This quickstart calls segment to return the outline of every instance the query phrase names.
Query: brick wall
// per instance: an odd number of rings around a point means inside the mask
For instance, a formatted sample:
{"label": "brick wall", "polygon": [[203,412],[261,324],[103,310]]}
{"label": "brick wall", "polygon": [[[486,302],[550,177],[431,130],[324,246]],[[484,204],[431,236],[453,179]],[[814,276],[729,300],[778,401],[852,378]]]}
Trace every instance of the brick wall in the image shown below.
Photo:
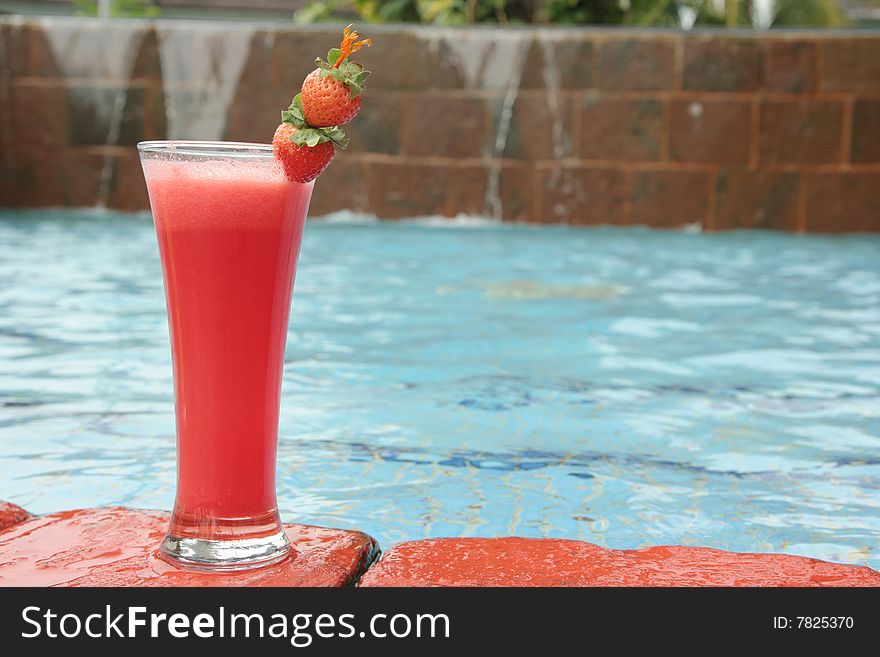
{"label": "brick wall", "polygon": [[[353,141],[316,185],[313,215],[347,208],[389,218],[462,213],[499,216],[507,220],[575,224],[645,224],[664,228],[699,223],[706,229],[763,228],[803,231],[880,231],[880,32],[692,33],[595,29],[498,31],[370,27],[377,44],[361,58],[374,71],[361,115],[348,131]],[[175,105],[191,97],[214,116],[215,139],[269,141],[280,112],[311,67],[310,62],[337,40],[336,30],[287,26],[124,22],[106,24],[57,19],[35,22],[8,19],[0,24],[0,165],[3,175],[0,205],[16,207],[106,205],[132,211],[149,206],[133,144],[140,140],[174,137]]]}

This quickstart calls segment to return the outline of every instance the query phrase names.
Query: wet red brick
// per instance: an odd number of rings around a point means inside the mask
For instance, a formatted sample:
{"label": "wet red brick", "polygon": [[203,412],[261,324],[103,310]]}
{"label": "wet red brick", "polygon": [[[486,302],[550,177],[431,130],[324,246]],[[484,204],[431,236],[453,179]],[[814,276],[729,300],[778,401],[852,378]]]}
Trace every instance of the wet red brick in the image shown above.
{"label": "wet red brick", "polygon": [[365,169],[365,189],[367,197],[367,208],[381,218],[391,219],[443,214],[446,207],[449,190],[448,183],[451,167],[444,165],[433,165],[411,162],[389,161],[391,162],[367,162]]}
{"label": "wet red brick", "polygon": [[363,162],[359,156],[345,152],[337,152],[332,163],[316,181],[313,192],[309,212],[309,216],[315,217],[324,215],[341,210],[359,211],[364,209],[363,172]]}
{"label": "wet red brick", "polygon": [[539,170],[539,208],[535,221],[545,223],[566,223],[574,225],[617,225],[622,223],[625,192],[625,175],[616,169],[563,166],[548,166]]}
{"label": "wet red brick", "polygon": [[751,115],[750,103],[746,101],[678,100],[670,104],[670,158],[676,161],[727,164],[745,164],[749,158],[749,142]]}
{"label": "wet red brick", "polygon": [[107,202],[110,207],[125,211],[137,211],[149,209],[149,200],[139,156],[133,148],[128,151],[115,154],[111,193]]}
{"label": "wet red brick", "polygon": [[[534,92],[524,91],[519,93],[513,106],[513,113],[503,156],[509,158],[532,160],[541,159],[551,159],[570,156],[572,152],[572,117],[573,99],[570,94],[561,94],[557,97],[555,106],[550,96],[544,92]],[[496,114],[502,109],[499,101],[496,108]],[[498,117],[494,119],[497,126]]]}
{"label": "wet red brick", "polygon": [[67,91],[63,81],[18,80],[11,87],[11,101],[12,105],[11,130],[13,143],[32,148],[36,147],[55,148],[68,143],[67,98]]}
{"label": "wet red brick", "polygon": [[479,157],[487,152],[492,134],[487,103],[484,99],[473,97],[454,97],[438,94],[425,96],[410,96],[403,104],[404,115],[401,136],[401,155],[462,158]]}
{"label": "wet red brick", "polygon": [[584,542],[550,539],[502,538],[495,539],[461,538],[417,541],[395,545],[361,578],[360,587],[370,587],[557,586],[652,586],[675,587],[733,586],[785,587],[880,586],[880,573],[866,567],[836,564],[808,558],[776,554],[741,554],[700,547],[661,546],[635,550],[611,550]]}
{"label": "wet red brick", "polygon": [[[409,218],[423,216],[438,216],[453,217],[457,215],[492,216],[513,221],[532,220],[532,168],[527,164],[497,161],[497,173],[489,161],[482,162],[472,161],[465,163],[407,160],[402,163],[391,158],[380,160],[367,158],[364,165],[364,178],[365,210],[384,219]],[[497,175],[495,195],[489,194],[490,180]],[[498,207],[492,202],[495,196],[498,201]]]}
{"label": "wet red brick", "polygon": [[157,33],[152,27],[143,35],[132,65],[132,70],[130,76],[131,80],[159,82],[162,82],[162,66]]}
{"label": "wet red brick", "polygon": [[143,126],[143,140],[154,140],[165,139],[167,136],[167,121],[164,90],[161,85],[147,84],[144,87]]}
{"label": "wet red brick", "polygon": [[818,164],[840,162],[842,158],[842,128],[843,106],[839,101],[804,100],[765,100],[760,106],[759,161],[763,163]]}
{"label": "wet red brick", "polygon": [[846,37],[824,39],[820,44],[820,89],[832,91],[880,91],[880,36],[862,36],[854,34]]}
{"label": "wet red brick", "polygon": [[880,231],[880,172],[861,172],[859,173],[833,173],[809,174],[807,178],[806,227],[807,232],[873,232]]}
{"label": "wet red brick", "polygon": [[62,75],[62,70],[56,58],[49,40],[41,26],[33,23],[22,25],[20,34],[26,49],[27,61],[26,76],[58,77]]}
{"label": "wet red brick", "polygon": [[[67,113],[69,144],[74,145],[108,145],[133,146],[144,138],[145,92],[143,87],[106,86],[108,85],[90,86],[77,85],[68,88]],[[111,139],[114,129],[116,132],[115,141]]]}
{"label": "wet red brick", "polygon": [[403,113],[402,109],[407,101],[399,93],[369,89],[364,95],[361,109],[355,120],[343,127],[350,141],[348,152],[379,153],[394,154],[400,151],[400,127]]}
{"label": "wet red brick", "polygon": [[[401,32],[377,39],[377,46],[361,50],[356,59],[372,72],[367,84],[370,89],[388,89],[409,90],[422,89],[433,85],[432,78],[434,74],[429,60],[430,50],[416,34]],[[316,51],[325,56],[327,50],[337,44],[340,38],[337,32],[328,44],[325,40],[323,47]],[[358,30],[365,36],[370,36],[368,25]],[[313,62],[316,55],[312,52],[310,61]]]}
{"label": "wet red brick", "polygon": [[24,521],[32,517],[30,513],[21,507],[12,503],[0,500],[0,530],[2,530]]}
{"label": "wet red brick", "polygon": [[674,87],[675,40],[668,38],[612,38],[598,43],[597,48],[596,86],[601,89],[614,90],[668,90]]}
{"label": "wet red brick", "polygon": [[[703,33],[690,35],[549,30],[516,34],[502,50],[510,57],[520,43],[526,58],[497,186],[501,214],[505,219],[580,223],[633,222],[664,226],[681,225],[715,210],[717,227],[792,226],[792,174],[817,182],[830,175],[814,193],[830,214],[826,221],[811,209],[808,229],[834,230],[872,225],[869,188],[832,170],[847,157],[858,171],[880,162],[880,100],[880,37],[857,33],[751,37]],[[490,81],[486,88],[463,90],[476,78],[461,65],[460,48],[449,46],[457,32],[429,33],[393,31],[360,57],[374,72],[360,117],[347,128],[354,143],[317,188],[312,211],[322,213],[348,206],[389,217],[428,214],[487,213],[498,209],[487,197],[489,167],[506,81]],[[158,38],[154,28],[124,24],[106,39],[109,53],[136,39],[132,80],[63,80],[61,65],[77,67],[83,62],[58,62],[41,24],[0,25],[9,79],[8,94],[0,88],[0,204],[16,207],[90,205],[98,201],[102,174],[110,168],[112,185],[105,200],[113,207],[132,209],[147,205],[143,182],[134,155],[108,145],[108,110],[120,89],[128,89],[118,143],[128,149],[139,139],[162,139],[168,135]],[[313,67],[313,59],[339,40],[336,27],[288,27],[256,30],[229,109],[223,139],[267,142],[294,92]],[[854,185],[856,198],[836,200],[826,191]],[[676,90],[676,49],[681,48],[684,96]],[[756,97],[760,94],[761,111],[747,112]],[[67,175],[52,175],[61,162]],[[717,185],[708,184],[720,167]],[[814,92],[836,92],[823,99]],[[756,144],[749,131],[758,127]]]}
{"label": "wet red brick", "polygon": [[[399,162],[368,162],[366,166],[366,180],[367,208],[383,219],[395,219],[433,215],[452,216],[462,212],[484,213],[483,203],[486,185],[486,167],[458,166],[451,164],[437,164],[414,161]],[[457,188],[458,184],[464,184],[464,188]]]}
{"label": "wet red brick", "polygon": [[[478,163],[469,163],[465,165],[452,166],[448,169],[447,190],[443,207],[440,214],[449,217],[454,217],[458,215],[475,216],[487,216],[492,213],[492,209],[487,203],[487,188],[489,183],[490,171],[488,164]],[[498,188],[500,194],[501,172],[499,168],[498,173]]]}
{"label": "wet red brick", "polygon": [[534,193],[534,187],[533,182],[535,173],[533,167],[527,164],[505,163],[502,167],[499,180],[499,198],[501,206],[501,218],[508,221],[523,222],[534,222],[539,219],[533,215]]}
{"label": "wet red brick", "polygon": [[709,212],[709,185],[711,177],[709,173],[700,171],[662,170],[632,171],[628,194],[629,208],[628,223],[653,227],[668,228],[679,227],[690,224],[707,224]]}
{"label": "wet red brick", "polygon": [[719,172],[716,188],[716,218],[714,228],[720,230],[754,228],[794,231],[797,227],[799,173],[732,170]]}
{"label": "wet red brick", "polygon": [[441,214],[445,206],[447,193],[446,187],[449,170],[447,166],[391,162],[368,162],[365,169],[366,192],[369,209],[381,218],[390,219]]}
{"label": "wet red brick", "polygon": [[[101,149],[82,148],[70,149],[65,147],[47,149],[39,147],[10,149],[2,154],[5,178],[0,202],[11,207],[84,207],[96,205],[99,201],[102,175],[104,166],[113,166],[112,153],[108,162]],[[63,171],[65,175],[59,175],[58,171]]]}
{"label": "wet red brick", "polygon": [[713,36],[686,38],[684,42],[683,85],[685,90],[727,92],[756,90],[760,84],[761,71],[760,42],[753,38],[721,38]]}
{"label": "wet red brick", "polygon": [[557,38],[552,34],[544,34],[532,39],[524,58],[519,88],[526,89],[540,89],[557,87],[559,89],[583,89],[593,86],[596,78],[595,63],[595,45],[589,33],[583,32],[568,33],[565,38]]}
{"label": "wet red brick", "polygon": [[300,525],[286,525],[285,530],[295,551],[294,557],[278,565],[243,573],[215,574],[179,570],[156,558],[154,553],[168,525],[168,514],[156,511],[143,511],[114,507],[71,511],[39,517],[13,526],[0,533],[0,586],[134,586],[157,587],[177,586],[198,587],[312,586],[339,587],[354,583],[376,556],[378,548],[373,538],[359,532]]}
{"label": "wet red brick", "polygon": [[290,105],[292,98],[291,94],[282,88],[263,84],[258,80],[248,80],[242,79],[227,110],[224,136],[226,140],[265,143],[270,142],[276,128],[281,120],[281,112]]}
{"label": "wet red brick", "polygon": [[816,69],[817,55],[817,46],[815,41],[783,40],[769,40],[763,43],[764,48],[763,57],[763,87],[769,91],[791,93],[803,93],[815,90],[817,83],[817,73]]}
{"label": "wet red brick", "polygon": [[585,160],[651,161],[659,159],[663,125],[663,106],[661,101],[651,98],[637,98],[606,96],[594,93],[587,93],[583,97],[579,107],[579,136],[576,155]]}
{"label": "wet red brick", "polygon": [[[328,50],[338,44],[340,36],[339,30],[321,27],[278,30],[259,32],[251,42],[251,49],[240,79],[263,83],[271,86],[287,98],[287,105],[301,87],[303,80],[315,67],[314,61],[318,55],[325,59]],[[268,62],[264,57],[268,52]]]}
{"label": "wet red brick", "polygon": [[857,163],[880,163],[880,99],[874,98],[862,98],[856,100],[853,106],[853,114],[851,144],[851,161]]}
{"label": "wet red brick", "polygon": [[28,75],[28,67],[29,47],[28,42],[29,36],[27,27],[3,22],[0,26],[0,40],[5,58],[6,73],[13,77]]}

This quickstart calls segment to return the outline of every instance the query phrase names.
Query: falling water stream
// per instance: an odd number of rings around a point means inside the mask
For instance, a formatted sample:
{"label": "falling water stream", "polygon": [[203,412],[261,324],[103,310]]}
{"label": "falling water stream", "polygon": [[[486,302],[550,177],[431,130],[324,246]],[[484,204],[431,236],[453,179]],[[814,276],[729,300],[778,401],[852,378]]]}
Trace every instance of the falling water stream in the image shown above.
{"label": "falling water stream", "polygon": [[157,22],[155,27],[158,37],[163,76],[164,92],[169,139],[219,140],[224,138],[228,108],[236,89],[249,52],[254,29],[250,24],[231,27],[227,24],[180,22]]}
{"label": "falling water stream", "polygon": [[509,137],[514,106],[519,93],[523,69],[530,45],[530,38],[525,32],[494,32],[491,39],[484,34],[458,30],[444,30],[435,32],[432,38],[439,42],[439,51],[447,55],[447,61],[461,73],[463,86],[467,89],[501,92],[500,106],[492,115],[497,116],[488,149],[488,177],[483,206],[490,217],[497,219],[502,217],[502,203],[499,193],[503,154]]}
{"label": "falling water stream", "polygon": [[[131,77],[137,55],[149,29],[141,23],[113,21],[113,29],[109,29],[107,20],[92,21],[60,22],[45,18],[41,23],[57,63],[66,79],[82,80],[88,84],[91,95],[90,110],[94,113],[97,125],[106,126],[105,152],[101,170],[97,206],[105,207],[109,198],[114,170],[115,160],[110,148],[118,145],[129,94],[128,82]],[[112,94],[112,98],[108,103],[105,94],[108,88]],[[108,83],[116,86],[107,87]]]}

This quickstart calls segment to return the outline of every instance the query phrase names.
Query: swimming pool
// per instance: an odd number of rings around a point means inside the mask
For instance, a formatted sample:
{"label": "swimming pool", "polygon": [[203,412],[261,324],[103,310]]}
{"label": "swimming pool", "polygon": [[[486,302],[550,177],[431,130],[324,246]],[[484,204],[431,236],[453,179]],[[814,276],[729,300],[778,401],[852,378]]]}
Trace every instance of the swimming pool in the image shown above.
{"label": "swimming pool", "polygon": [[[285,520],[365,530],[384,545],[425,536],[546,536],[576,538],[619,549],[661,543],[696,544],[735,550],[784,552],[880,567],[880,236],[809,237],[759,232],[700,234],[629,229],[504,226],[480,221],[375,222],[344,215],[308,224],[297,280],[286,360],[279,447],[279,503]],[[0,216],[0,496],[37,512],[107,504],[171,508],[174,490],[174,426],[170,355],[157,247],[149,216],[90,212],[2,212]]]}

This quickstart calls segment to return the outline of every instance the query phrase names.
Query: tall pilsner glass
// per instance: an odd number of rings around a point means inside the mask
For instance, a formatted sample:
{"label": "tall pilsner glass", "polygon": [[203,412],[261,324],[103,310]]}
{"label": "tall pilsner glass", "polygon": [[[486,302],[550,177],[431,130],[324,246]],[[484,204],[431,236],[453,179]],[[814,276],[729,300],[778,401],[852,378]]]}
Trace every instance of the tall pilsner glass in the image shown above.
{"label": "tall pilsner glass", "polygon": [[211,570],[236,570],[267,565],[284,559],[290,550],[278,513],[275,482],[277,432],[283,360],[292,290],[302,233],[313,185],[289,182],[273,156],[271,145],[217,142],[155,141],[138,144],[149,194],[163,270],[172,349],[175,389],[178,463],[176,502],[168,531],[159,549],[163,558],[175,564]]}

